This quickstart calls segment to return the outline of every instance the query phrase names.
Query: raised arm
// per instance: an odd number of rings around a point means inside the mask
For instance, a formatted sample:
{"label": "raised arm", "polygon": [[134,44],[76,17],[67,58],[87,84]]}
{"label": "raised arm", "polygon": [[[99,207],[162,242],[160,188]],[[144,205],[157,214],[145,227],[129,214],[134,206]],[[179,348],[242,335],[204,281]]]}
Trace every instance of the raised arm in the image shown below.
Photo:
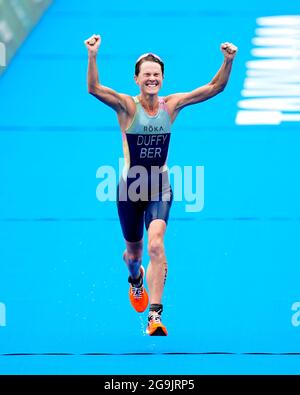
{"label": "raised arm", "polygon": [[222,66],[214,77],[211,82],[196,89],[189,92],[183,93],[177,93],[166,97],[166,101],[169,102],[170,107],[173,108],[174,112],[177,113],[186,106],[199,103],[215,96],[219,93],[223,91],[229,79],[232,67],[233,60],[235,56],[238,49],[235,45],[226,42],[222,44],[220,48],[224,56],[224,60]]}
{"label": "raised arm", "polygon": [[85,44],[88,50],[88,74],[87,78],[88,88],[88,92],[94,96],[102,102],[114,109],[118,113],[123,111],[127,111],[126,103],[128,99],[127,95],[121,94],[108,87],[104,86],[100,83],[98,70],[96,60],[99,48],[101,43],[101,39],[100,35],[93,35],[88,39],[84,41]]}

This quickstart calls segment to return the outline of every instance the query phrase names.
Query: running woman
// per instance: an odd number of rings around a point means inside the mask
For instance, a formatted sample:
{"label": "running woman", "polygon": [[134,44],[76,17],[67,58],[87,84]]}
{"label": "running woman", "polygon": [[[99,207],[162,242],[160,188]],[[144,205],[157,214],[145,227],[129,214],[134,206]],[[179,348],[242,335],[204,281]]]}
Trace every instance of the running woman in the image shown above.
{"label": "running woman", "polygon": [[[122,134],[125,165],[118,187],[117,200],[118,213],[126,247],[123,257],[129,271],[129,299],[134,309],[138,312],[144,312],[150,303],[148,318],[147,333],[151,336],[167,336],[167,330],[160,319],[163,310],[162,297],[167,274],[167,261],[164,244],[164,238],[173,197],[168,175],[168,169],[166,163],[172,125],[180,111],[186,106],[199,103],[215,96],[224,90],[231,72],[233,60],[237,52],[237,47],[231,43],[227,42],[221,44],[220,48],[224,56],[223,64],[211,82],[189,92],[172,94],[165,97],[158,96],[164,77],[164,63],[160,57],[152,53],[147,53],[139,57],[136,62],[134,79],[140,90],[140,94],[134,97],[120,93],[100,83],[96,59],[102,38],[98,35],[93,35],[84,42],[88,51],[88,92],[113,109],[116,113]],[[149,291],[149,297],[144,285],[145,270],[142,265],[143,241],[143,235],[144,225],[148,233],[148,252],[151,259],[147,269],[146,278]]]}

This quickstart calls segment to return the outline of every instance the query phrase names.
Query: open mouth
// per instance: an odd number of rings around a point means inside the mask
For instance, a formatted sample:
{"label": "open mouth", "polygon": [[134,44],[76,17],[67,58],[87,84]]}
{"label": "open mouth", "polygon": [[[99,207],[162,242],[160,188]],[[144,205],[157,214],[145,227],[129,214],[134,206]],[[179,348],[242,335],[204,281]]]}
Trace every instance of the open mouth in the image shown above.
{"label": "open mouth", "polygon": [[152,88],[154,88],[158,86],[158,83],[147,83],[146,86]]}

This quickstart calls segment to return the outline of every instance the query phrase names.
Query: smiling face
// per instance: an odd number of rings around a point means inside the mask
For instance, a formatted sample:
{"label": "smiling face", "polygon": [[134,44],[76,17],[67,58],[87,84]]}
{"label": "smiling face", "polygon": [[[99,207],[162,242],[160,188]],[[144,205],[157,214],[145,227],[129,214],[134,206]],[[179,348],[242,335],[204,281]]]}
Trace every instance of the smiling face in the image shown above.
{"label": "smiling face", "polygon": [[140,66],[140,71],[138,75],[134,77],[137,84],[140,88],[141,93],[145,95],[157,95],[162,86],[163,76],[161,67],[159,63],[150,61],[144,61]]}

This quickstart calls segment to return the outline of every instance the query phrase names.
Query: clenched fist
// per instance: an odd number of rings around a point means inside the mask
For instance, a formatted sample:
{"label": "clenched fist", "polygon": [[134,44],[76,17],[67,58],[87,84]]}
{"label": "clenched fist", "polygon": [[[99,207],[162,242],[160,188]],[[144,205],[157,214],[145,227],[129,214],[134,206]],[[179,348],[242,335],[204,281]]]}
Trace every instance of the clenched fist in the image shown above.
{"label": "clenched fist", "polygon": [[238,50],[238,47],[231,43],[227,42],[221,44],[221,50],[223,54],[226,59],[234,59],[235,56]]}
{"label": "clenched fist", "polygon": [[84,43],[86,46],[88,50],[89,54],[96,55],[100,46],[101,42],[101,38],[100,35],[95,35],[95,34],[91,36],[91,37],[84,41]]}

